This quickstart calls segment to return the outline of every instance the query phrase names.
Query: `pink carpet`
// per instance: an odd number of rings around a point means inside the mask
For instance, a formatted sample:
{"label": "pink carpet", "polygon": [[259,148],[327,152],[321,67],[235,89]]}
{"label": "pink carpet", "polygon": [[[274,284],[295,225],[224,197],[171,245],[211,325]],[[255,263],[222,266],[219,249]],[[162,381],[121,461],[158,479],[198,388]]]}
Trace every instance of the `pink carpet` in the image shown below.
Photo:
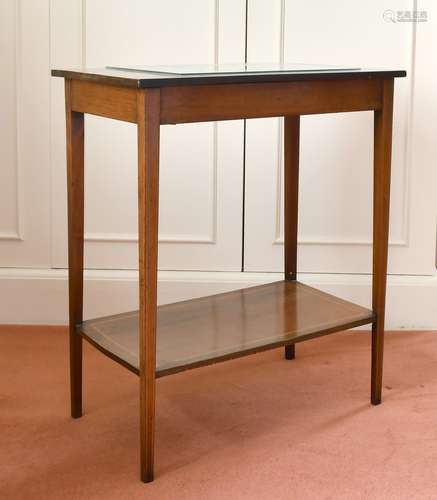
{"label": "pink carpet", "polygon": [[437,333],[392,333],[387,335],[383,403],[377,407],[369,405],[370,335],[365,332],[343,333],[297,345],[297,360],[285,362],[281,349],[161,379],[157,383],[156,481],[147,485],[139,482],[137,378],[87,345],[85,351],[85,416],[77,421],[68,417],[67,338],[65,329],[50,327],[0,327],[0,499],[100,499],[197,500],[232,499],[437,499]]}

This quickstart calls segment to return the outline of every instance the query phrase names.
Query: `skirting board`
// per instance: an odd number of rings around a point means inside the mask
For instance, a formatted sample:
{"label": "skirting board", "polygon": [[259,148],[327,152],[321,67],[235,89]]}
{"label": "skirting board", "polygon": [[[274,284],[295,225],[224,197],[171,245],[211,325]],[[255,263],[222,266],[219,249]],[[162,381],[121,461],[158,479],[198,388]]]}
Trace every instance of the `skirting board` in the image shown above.
{"label": "skirting board", "polygon": [[[68,316],[67,277],[67,270],[53,269],[46,270],[34,269],[13,269],[1,268],[0,273],[0,324],[66,324]],[[388,276],[386,328],[391,329],[437,329],[437,276]],[[161,304],[207,295],[282,279],[282,274],[272,273],[161,271],[159,275],[159,285],[158,296]],[[96,270],[85,272],[85,318],[96,317],[136,309],[138,301],[138,274],[134,271]],[[371,276],[364,275],[301,274],[299,280],[322,290],[370,308],[371,298]]]}

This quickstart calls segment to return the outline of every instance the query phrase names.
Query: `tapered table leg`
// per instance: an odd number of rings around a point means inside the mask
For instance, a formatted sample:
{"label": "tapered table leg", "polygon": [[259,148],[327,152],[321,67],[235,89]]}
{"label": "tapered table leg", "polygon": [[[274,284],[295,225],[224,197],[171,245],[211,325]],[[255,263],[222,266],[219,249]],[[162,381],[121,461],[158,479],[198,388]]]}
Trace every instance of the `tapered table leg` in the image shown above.
{"label": "tapered table leg", "polygon": [[71,414],[74,419],[82,416],[82,339],[76,330],[76,325],[82,322],[83,312],[83,263],[84,229],[84,113],[72,112],[71,107],[71,81],[66,78],[65,84],[66,118],[67,168],[68,212],[68,256],[69,278],[69,333],[70,355],[70,380]]}
{"label": "tapered table leg", "polygon": [[139,320],[140,376],[140,435],[141,457],[141,479],[145,482],[153,481],[154,474],[155,396],[156,348],[157,304],[157,269],[158,247],[159,159],[160,105],[160,89],[139,89],[137,93],[138,145],[138,192],[139,214],[139,289],[140,307]]}
{"label": "tapered table leg", "polygon": [[372,302],[373,311],[376,315],[376,319],[372,326],[372,358],[371,381],[371,401],[375,406],[381,402],[383,359],[384,335],[385,304],[386,298],[386,281],[388,250],[390,190],[391,162],[393,101],[393,78],[383,81],[383,109],[374,111],[374,187],[373,216],[373,269]]}
{"label": "tapered table leg", "polygon": [[[286,116],[284,119],[284,280],[296,280],[297,270],[297,247],[298,225],[298,202],[299,180],[299,150],[300,128],[300,116]],[[295,344],[285,346],[285,359],[290,360],[295,359]]]}

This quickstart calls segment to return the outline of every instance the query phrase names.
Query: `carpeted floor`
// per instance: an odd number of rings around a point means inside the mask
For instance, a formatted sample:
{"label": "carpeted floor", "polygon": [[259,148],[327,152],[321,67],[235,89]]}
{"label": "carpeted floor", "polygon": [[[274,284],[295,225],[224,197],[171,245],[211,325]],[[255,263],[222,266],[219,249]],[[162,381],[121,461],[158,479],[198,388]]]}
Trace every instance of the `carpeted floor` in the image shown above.
{"label": "carpeted floor", "polygon": [[52,327],[0,327],[0,496],[1,500],[40,499],[145,499],[149,500],[282,499],[437,499],[437,332],[391,333],[387,335],[383,404],[377,407],[369,405],[370,335],[366,332],[342,333],[297,345],[297,360],[286,362],[280,349],[157,380],[156,481],[147,485],[139,481],[138,458],[138,421],[137,378],[86,344],[84,383],[85,416],[77,421],[69,418],[67,333],[65,329]]}

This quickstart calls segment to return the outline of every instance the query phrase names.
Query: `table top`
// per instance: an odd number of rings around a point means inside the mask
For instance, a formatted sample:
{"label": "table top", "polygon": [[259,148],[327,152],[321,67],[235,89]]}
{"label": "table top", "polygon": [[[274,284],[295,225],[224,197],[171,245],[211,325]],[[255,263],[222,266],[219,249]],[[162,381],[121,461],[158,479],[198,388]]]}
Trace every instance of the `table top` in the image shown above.
{"label": "table top", "polygon": [[109,66],[102,68],[52,69],[52,75],[68,78],[100,82],[108,84],[141,88],[171,86],[240,83],[282,82],[304,80],[346,79],[378,78],[387,77],[406,77],[406,71],[389,69],[372,69],[326,65],[313,65],[298,63],[284,63],[246,64],[201,65]]}

